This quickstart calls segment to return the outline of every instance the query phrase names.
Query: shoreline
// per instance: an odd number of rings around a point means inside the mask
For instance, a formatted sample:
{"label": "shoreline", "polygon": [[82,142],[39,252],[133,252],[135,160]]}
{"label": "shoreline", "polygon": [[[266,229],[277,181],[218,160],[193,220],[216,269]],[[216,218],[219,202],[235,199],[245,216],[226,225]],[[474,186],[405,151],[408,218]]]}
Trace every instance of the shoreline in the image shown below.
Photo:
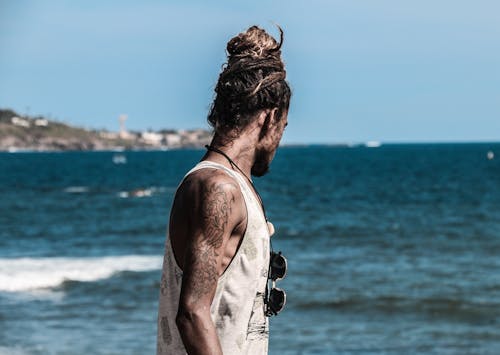
{"label": "shoreline", "polygon": [[[380,142],[380,144],[374,145],[366,144],[365,142],[353,143],[313,143],[309,144],[305,143],[293,143],[280,145],[279,149],[302,148],[323,148],[356,149],[368,149],[373,150],[382,147],[422,146],[448,146],[487,145],[500,145],[500,141],[472,141],[468,142],[462,141],[453,142],[444,141],[442,142]],[[188,145],[184,146],[152,146],[122,147],[108,147],[101,149],[49,149],[12,147],[5,149],[0,148],[0,154],[40,153],[76,153],[80,152],[113,153],[142,152],[159,152],[174,151],[197,150],[203,150],[205,145]]]}

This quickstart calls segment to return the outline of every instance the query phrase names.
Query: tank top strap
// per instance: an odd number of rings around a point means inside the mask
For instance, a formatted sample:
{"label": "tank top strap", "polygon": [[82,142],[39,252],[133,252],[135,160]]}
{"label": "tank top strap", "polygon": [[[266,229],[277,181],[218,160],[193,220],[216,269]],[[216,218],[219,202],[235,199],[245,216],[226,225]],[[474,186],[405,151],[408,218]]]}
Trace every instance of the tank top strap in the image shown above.
{"label": "tank top strap", "polygon": [[243,176],[239,173],[233,170],[228,168],[222,164],[206,160],[200,162],[194,167],[189,171],[188,171],[184,177],[184,179],[189,175],[194,172],[206,168],[211,168],[221,170],[225,172],[230,176],[237,181],[239,186],[242,191],[246,196],[244,197],[252,197],[252,194],[249,188],[248,184]]}
{"label": "tank top strap", "polygon": [[248,183],[246,179],[242,174],[223,165],[212,161],[205,160],[200,162],[194,167],[189,171],[188,171],[184,177],[184,179],[189,175],[194,172],[206,168],[210,168],[222,170],[232,177],[237,181],[241,191],[244,197],[245,202],[247,205],[247,209],[250,208],[255,211],[257,218],[262,218],[265,223],[266,219],[261,205],[255,194]]}

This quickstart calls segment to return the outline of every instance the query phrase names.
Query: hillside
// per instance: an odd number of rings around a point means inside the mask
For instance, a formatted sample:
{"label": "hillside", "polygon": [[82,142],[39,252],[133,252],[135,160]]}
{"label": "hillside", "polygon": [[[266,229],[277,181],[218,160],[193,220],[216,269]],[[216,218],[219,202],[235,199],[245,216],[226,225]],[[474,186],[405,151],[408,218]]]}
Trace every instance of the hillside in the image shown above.
{"label": "hillside", "polygon": [[211,132],[202,129],[194,130],[162,130],[158,132],[147,131],[141,132],[111,132],[103,130],[92,130],[71,126],[61,122],[50,120],[40,116],[30,117],[21,115],[9,109],[0,109],[0,151],[17,151],[21,150],[44,151],[89,150],[143,149],[158,149],[200,147],[210,142]]}

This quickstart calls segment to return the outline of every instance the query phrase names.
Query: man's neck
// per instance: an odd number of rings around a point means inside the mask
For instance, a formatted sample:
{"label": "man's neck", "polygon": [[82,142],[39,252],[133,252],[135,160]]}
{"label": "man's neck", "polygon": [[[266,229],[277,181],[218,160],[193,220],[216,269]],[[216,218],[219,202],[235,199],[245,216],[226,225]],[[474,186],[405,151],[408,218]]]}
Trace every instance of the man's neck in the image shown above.
{"label": "man's neck", "polygon": [[[216,133],[210,145],[210,146],[219,150],[228,156],[247,177],[251,179],[251,169],[254,163],[255,155],[255,144],[252,138],[245,134],[242,134],[236,138],[233,139],[229,142],[225,141]],[[209,151],[203,156],[203,160],[209,160],[217,162],[229,167],[234,168],[225,156],[215,151]]]}

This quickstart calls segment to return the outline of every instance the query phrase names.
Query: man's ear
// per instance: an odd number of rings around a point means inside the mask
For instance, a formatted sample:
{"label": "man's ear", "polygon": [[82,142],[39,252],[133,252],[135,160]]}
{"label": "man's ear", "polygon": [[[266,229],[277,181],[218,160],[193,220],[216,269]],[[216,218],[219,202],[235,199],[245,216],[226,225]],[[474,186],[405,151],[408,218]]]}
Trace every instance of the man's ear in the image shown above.
{"label": "man's ear", "polygon": [[274,109],[266,109],[262,112],[260,117],[258,118],[263,121],[261,121],[261,130],[259,136],[259,140],[261,140],[267,133],[271,126],[275,124],[275,123],[277,108],[272,108]]}
{"label": "man's ear", "polygon": [[270,109],[269,112],[268,117],[269,115],[269,120],[270,124],[276,124],[276,122],[278,118],[277,116],[278,108],[275,107],[275,108]]}

